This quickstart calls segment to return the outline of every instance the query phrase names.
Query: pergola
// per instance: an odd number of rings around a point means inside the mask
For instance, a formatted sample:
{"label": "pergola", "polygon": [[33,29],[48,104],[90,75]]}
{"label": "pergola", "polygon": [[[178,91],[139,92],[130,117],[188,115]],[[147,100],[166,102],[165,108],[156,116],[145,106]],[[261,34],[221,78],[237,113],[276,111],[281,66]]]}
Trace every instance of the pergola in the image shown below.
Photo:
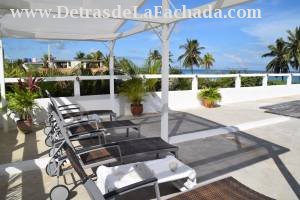
{"label": "pergola", "polygon": [[[34,18],[27,18],[23,12],[21,17],[14,18],[11,13],[10,9],[52,9],[50,15],[55,15],[58,13],[57,6],[62,5],[72,9],[77,9],[81,8],[88,9],[114,9],[119,5],[124,9],[131,9],[135,6],[140,8],[145,2],[145,0],[50,0],[1,0],[0,5],[0,51],[3,52],[2,38],[8,37],[13,38],[41,39],[46,40],[69,40],[100,41],[109,42],[110,62],[109,61],[110,81],[110,97],[112,110],[115,109],[114,101],[115,97],[114,86],[114,52],[115,42],[120,39],[143,32],[160,28],[156,32],[160,38],[162,47],[162,91],[161,130],[161,137],[168,142],[168,117],[169,71],[169,39],[175,24],[180,21],[190,19],[183,16],[172,17],[164,17],[165,12],[172,4],[171,0],[161,0],[162,14],[160,17],[152,18],[146,17],[139,12],[138,17],[129,14],[125,17],[93,18],[72,18],[69,16],[62,19],[56,19],[52,17],[48,18],[42,18],[38,15]],[[235,6],[251,0],[217,0],[192,9],[192,12],[199,12],[199,9],[204,14],[210,7],[214,9],[222,9]],[[1,100],[3,106],[5,104],[4,54],[0,53],[0,70]],[[119,31],[126,21],[136,21],[135,27],[123,32]]]}

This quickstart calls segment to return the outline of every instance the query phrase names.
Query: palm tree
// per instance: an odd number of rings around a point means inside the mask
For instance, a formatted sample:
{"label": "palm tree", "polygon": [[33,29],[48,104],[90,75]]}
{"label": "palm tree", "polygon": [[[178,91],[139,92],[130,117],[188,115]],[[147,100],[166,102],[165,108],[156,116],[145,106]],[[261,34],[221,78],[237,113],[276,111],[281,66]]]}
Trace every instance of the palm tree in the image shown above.
{"label": "palm tree", "polygon": [[274,45],[269,45],[268,48],[271,51],[261,56],[264,57],[273,57],[273,58],[268,64],[266,68],[267,72],[278,73],[288,73],[289,71],[289,62],[288,49],[286,45],[286,44],[282,38],[276,40],[276,44]]}
{"label": "palm tree", "polygon": [[88,59],[97,60],[101,60],[104,56],[102,52],[98,50],[99,51],[93,52],[91,53],[86,56]]}
{"label": "palm tree", "polygon": [[182,65],[187,68],[191,68],[193,74],[193,66],[197,66],[198,67],[201,65],[202,61],[201,56],[200,58],[201,50],[205,49],[205,48],[200,46],[199,42],[196,40],[190,40],[188,39],[186,44],[180,46],[180,49],[184,49],[186,51],[180,56],[179,56],[178,60],[180,61],[184,60],[183,61]]}
{"label": "palm tree", "polygon": [[287,47],[290,60],[290,63],[293,68],[297,70],[300,70],[300,27],[296,27],[295,31],[293,33],[290,29],[288,32],[288,38]]}
{"label": "palm tree", "polygon": [[157,50],[152,50],[154,51],[150,51],[147,61],[147,64],[150,66],[154,64],[159,61],[161,62],[162,57],[159,51]]}
{"label": "palm tree", "polygon": [[50,53],[50,59],[48,55],[49,54],[44,54],[41,59],[43,63],[43,66],[46,68],[48,68],[50,63],[49,64],[49,60],[52,61],[54,60],[54,58]]}
{"label": "palm tree", "polygon": [[205,69],[210,69],[213,65],[215,61],[215,60],[212,54],[208,53],[204,55],[203,58],[202,64],[204,65]]}
{"label": "palm tree", "polygon": [[122,58],[118,60],[117,68],[121,73],[122,74],[128,75],[130,76],[134,76],[138,74],[139,73],[139,69],[135,64],[135,63],[130,60],[125,58]]}
{"label": "palm tree", "polygon": [[77,60],[81,60],[85,59],[85,53],[84,53],[80,51],[78,52],[77,52],[75,57],[73,57]]}

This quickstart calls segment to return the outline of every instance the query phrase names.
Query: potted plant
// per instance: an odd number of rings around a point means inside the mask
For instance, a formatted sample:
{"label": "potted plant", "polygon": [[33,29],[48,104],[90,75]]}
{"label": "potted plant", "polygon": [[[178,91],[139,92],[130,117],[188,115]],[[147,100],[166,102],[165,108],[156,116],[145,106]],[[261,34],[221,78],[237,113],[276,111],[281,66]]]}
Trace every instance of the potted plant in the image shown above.
{"label": "potted plant", "polygon": [[39,90],[38,83],[42,81],[42,79],[32,78],[31,76],[29,77],[23,81],[21,79],[18,81],[18,85],[16,85],[12,88],[12,92],[8,93],[7,96],[8,101],[7,106],[8,109],[19,117],[19,121],[18,119],[17,124],[18,129],[22,131],[24,133],[28,133],[32,132],[33,126],[32,113],[34,109],[38,108],[38,106],[35,102],[35,99],[39,97]]}
{"label": "potted plant", "polygon": [[198,93],[198,97],[202,103],[202,105],[208,108],[212,108],[215,107],[216,103],[220,101],[221,101],[222,98],[220,93],[218,89],[219,88],[205,88]]}
{"label": "potted plant", "polygon": [[127,97],[129,101],[131,104],[131,112],[133,115],[134,116],[140,116],[143,112],[143,106],[142,102],[146,94],[146,90],[145,81],[141,78],[133,77],[133,78],[122,83],[121,87],[119,88],[120,94],[121,95]]}

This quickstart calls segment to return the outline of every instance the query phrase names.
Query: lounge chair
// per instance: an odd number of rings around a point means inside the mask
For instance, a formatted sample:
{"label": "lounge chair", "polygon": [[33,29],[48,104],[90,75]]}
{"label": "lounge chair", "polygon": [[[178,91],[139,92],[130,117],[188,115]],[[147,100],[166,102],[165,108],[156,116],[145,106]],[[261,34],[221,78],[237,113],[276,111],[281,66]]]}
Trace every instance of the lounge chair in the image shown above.
{"label": "lounge chair", "polygon": [[127,137],[129,137],[129,130],[131,129],[136,132],[138,137],[140,137],[140,124],[135,123],[129,120],[106,121],[100,122],[97,120],[92,119],[88,120],[83,120],[77,121],[70,123],[65,123],[65,121],[62,114],[57,107],[53,100],[53,103],[49,103],[48,108],[50,114],[51,112],[51,131],[47,135],[45,142],[47,146],[52,147],[55,142],[60,139],[54,134],[57,133],[55,129],[57,126],[56,121],[52,113],[56,111],[57,115],[62,122],[64,127],[68,127],[68,131],[73,138],[74,136],[81,137],[87,137],[85,136],[91,137],[100,136],[99,140],[101,144],[101,137],[104,143],[106,143],[106,136],[109,135],[107,131],[118,129],[126,129]]}
{"label": "lounge chair", "polygon": [[[130,170],[128,170],[129,178],[123,177],[122,184],[115,184],[113,188],[109,191],[103,185],[103,183],[107,184],[105,179],[106,177],[101,177],[101,173],[103,172],[103,168],[98,168],[97,172],[98,176],[97,185],[92,179],[88,177],[81,165],[76,154],[66,142],[63,147],[72,166],[79,176],[81,181],[88,193],[91,199],[96,200],[114,199],[119,196],[146,186],[155,186],[156,199],[160,199],[160,193],[158,185],[159,181],[151,171],[145,171],[141,169],[138,170],[139,174],[135,174],[139,177],[132,181],[132,175]],[[265,200],[273,200],[273,199],[255,191],[242,184],[233,178],[231,177],[208,184],[191,190],[169,198],[169,200],[183,200],[187,199],[192,200]],[[50,190],[50,198],[54,200],[59,199],[68,199],[70,191],[65,185],[58,185]],[[123,173],[126,177],[126,172]],[[137,165],[136,168],[141,167]]]}
{"label": "lounge chair", "polygon": [[[67,128],[63,126],[63,120],[62,122],[55,111],[53,114],[57,122],[59,135],[60,133],[63,138],[52,148],[52,156],[46,168],[46,172],[51,176],[59,176],[68,173],[72,172],[72,169],[67,168],[63,167],[67,160],[62,150],[62,146],[66,143],[71,144],[71,146],[80,159],[81,164],[85,168],[92,168],[104,164],[119,163],[136,162],[136,158],[144,157],[148,155],[154,155],[158,157],[163,154],[164,155],[171,153],[177,156],[178,147],[172,145],[164,141],[160,137],[148,138],[143,138],[119,141],[107,144],[94,145],[98,142],[97,138],[88,140],[83,138],[77,137],[70,137],[67,132]],[[75,147],[71,141],[79,141],[80,145]],[[84,142],[84,145],[81,144]]]}
{"label": "lounge chair", "polygon": [[210,184],[193,189],[187,192],[182,193],[169,199],[170,200],[186,200],[184,199],[193,200],[273,200],[273,199],[257,192],[251,189],[239,182],[235,179],[231,177],[222,180],[211,183]]}
{"label": "lounge chair", "polygon": [[[71,165],[79,176],[80,180],[84,186],[88,193],[91,199],[96,200],[102,200],[115,199],[115,197],[120,196],[134,190],[141,189],[139,188],[150,186],[154,186],[156,194],[157,199],[160,199],[160,194],[158,185],[157,180],[153,175],[151,171],[144,173],[143,179],[137,182],[125,184],[124,187],[113,190],[108,192],[102,193],[93,180],[89,178],[83,169],[79,160],[76,154],[68,143],[64,143],[62,147],[65,152],[67,157],[69,160]],[[50,194],[50,198],[53,200],[60,199],[58,200],[69,199],[70,194],[69,190],[66,186],[62,185],[57,185],[51,189]]]}
{"label": "lounge chair", "polygon": [[101,192],[105,193],[109,191],[123,187],[129,183],[133,183],[141,181],[144,174],[143,172],[151,171],[157,179],[158,184],[160,184],[168,182],[172,182],[176,188],[177,188],[181,191],[185,191],[191,189],[196,186],[196,171],[183,163],[177,159],[173,155],[169,155],[166,157],[161,159],[157,159],[143,162],[133,163],[117,166],[111,167],[103,166],[99,166],[96,174],[98,179],[97,181],[97,185]]}
{"label": "lounge chair", "polygon": [[[110,121],[112,121],[116,119],[116,113],[115,113],[111,110],[98,110],[82,111],[79,105],[77,104],[67,104],[58,106],[55,101],[54,99],[49,92],[50,91],[45,90],[45,92],[50,100],[51,103],[55,106],[58,111],[62,112],[62,118],[66,120],[71,118],[76,119],[80,118],[78,119],[82,120],[84,118],[88,118],[89,121],[89,116],[95,116],[93,115],[100,116],[108,116],[110,117]],[[51,117],[51,112],[48,113],[48,118],[46,121],[46,129],[45,127],[44,132],[47,136],[52,130],[51,129],[52,118]]]}

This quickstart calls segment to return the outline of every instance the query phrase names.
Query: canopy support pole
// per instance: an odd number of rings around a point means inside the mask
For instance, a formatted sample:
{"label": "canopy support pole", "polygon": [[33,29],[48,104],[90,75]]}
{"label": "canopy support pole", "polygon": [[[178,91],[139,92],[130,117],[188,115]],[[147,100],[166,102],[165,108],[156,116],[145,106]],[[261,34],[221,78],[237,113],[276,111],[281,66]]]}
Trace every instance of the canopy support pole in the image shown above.
{"label": "canopy support pole", "polygon": [[115,40],[114,40],[110,42],[109,47],[109,66],[110,82],[110,97],[111,107],[112,111],[116,112],[115,107],[115,98],[114,81],[114,54]]}
{"label": "canopy support pole", "polygon": [[[164,24],[162,30],[162,82],[162,97],[161,123],[161,138],[167,142],[169,141],[169,126],[168,128],[169,118],[168,114],[169,108],[168,104],[169,100],[169,39],[170,29],[168,24]],[[169,1],[167,0],[162,0],[162,13],[164,14],[169,7]]]}
{"label": "canopy support pole", "polygon": [[3,108],[6,104],[6,95],[5,84],[4,67],[4,59],[3,46],[2,39],[0,39],[0,77],[1,93],[1,105]]}
{"label": "canopy support pole", "polygon": [[5,107],[7,102],[6,101],[6,92],[5,85],[4,62],[4,53],[2,40],[0,37],[0,81],[1,89],[0,87],[1,93],[1,104],[0,108],[5,108],[2,111],[2,118],[3,128],[4,132],[8,132],[8,120],[7,109]]}

